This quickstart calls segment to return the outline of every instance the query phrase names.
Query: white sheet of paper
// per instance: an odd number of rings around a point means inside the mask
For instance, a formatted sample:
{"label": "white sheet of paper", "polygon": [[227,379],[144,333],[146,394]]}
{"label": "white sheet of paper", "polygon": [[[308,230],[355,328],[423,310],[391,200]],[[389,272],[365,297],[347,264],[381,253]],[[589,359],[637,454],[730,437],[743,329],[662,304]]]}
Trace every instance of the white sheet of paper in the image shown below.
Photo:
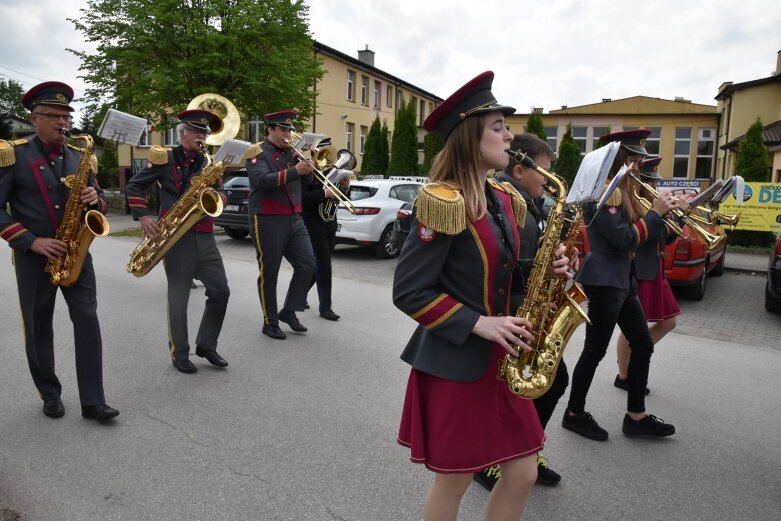
{"label": "white sheet of paper", "polygon": [[568,204],[575,203],[581,204],[582,203],[596,200],[602,192],[602,188],[609,172],[611,166],[620,147],[620,142],[613,142],[587,154],[582,161],[567,197],[566,201]]}
{"label": "white sheet of paper", "polygon": [[138,144],[140,138],[147,125],[146,119],[129,114],[110,108],[107,113],[98,131],[98,136],[109,140],[134,146]]}
{"label": "white sheet of paper", "polygon": [[226,139],[213,158],[214,163],[221,161],[227,166],[242,166],[242,161],[244,154],[251,145],[250,142],[234,139]]}

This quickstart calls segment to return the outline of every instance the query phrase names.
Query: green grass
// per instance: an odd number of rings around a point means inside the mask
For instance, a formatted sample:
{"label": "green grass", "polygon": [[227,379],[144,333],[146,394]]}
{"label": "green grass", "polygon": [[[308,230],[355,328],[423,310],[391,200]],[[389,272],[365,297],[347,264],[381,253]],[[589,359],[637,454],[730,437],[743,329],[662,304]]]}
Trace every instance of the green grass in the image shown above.
{"label": "green grass", "polygon": [[139,228],[132,228],[110,232],[108,236],[119,237],[135,237],[142,238],[142,231],[139,226]]}

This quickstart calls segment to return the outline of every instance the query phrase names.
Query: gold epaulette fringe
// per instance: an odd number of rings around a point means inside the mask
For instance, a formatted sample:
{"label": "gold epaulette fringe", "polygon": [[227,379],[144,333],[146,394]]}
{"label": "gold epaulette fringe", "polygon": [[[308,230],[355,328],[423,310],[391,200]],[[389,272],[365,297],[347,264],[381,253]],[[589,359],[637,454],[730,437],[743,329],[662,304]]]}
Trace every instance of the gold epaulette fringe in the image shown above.
{"label": "gold epaulette fringe", "polygon": [[246,161],[252,158],[261,154],[263,141],[252,144],[246,151],[242,159],[241,160]]}
{"label": "gold epaulette fringe", "polygon": [[495,188],[504,192],[510,196],[511,200],[512,209],[517,228],[523,229],[524,228],[527,209],[527,204],[521,195],[511,183],[505,181],[501,182],[492,179],[488,179],[489,183]]}
{"label": "gold epaulette fringe", "polygon": [[622,194],[620,188],[615,188],[613,192],[609,196],[607,200],[605,201],[604,205],[608,206],[612,206],[616,207],[622,205]]}
{"label": "gold epaulette fringe", "polygon": [[155,165],[164,165],[168,163],[168,150],[164,147],[156,145],[150,148],[149,157],[149,162]]}
{"label": "gold epaulette fringe", "polygon": [[15,162],[15,151],[13,146],[8,142],[4,140],[0,139],[0,167],[5,167],[12,166]]}
{"label": "gold epaulette fringe", "polygon": [[415,204],[417,217],[420,223],[437,232],[452,235],[457,235],[466,229],[466,212],[465,203],[457,187],[441,183],[429,183],[421,188],[417,196]]}
{"label": "gold epaulette fringe", "polygon": [[90,157],[90,169],[93,174],[96,175],[98,174],[98,160],[96,155],[92,154]]}

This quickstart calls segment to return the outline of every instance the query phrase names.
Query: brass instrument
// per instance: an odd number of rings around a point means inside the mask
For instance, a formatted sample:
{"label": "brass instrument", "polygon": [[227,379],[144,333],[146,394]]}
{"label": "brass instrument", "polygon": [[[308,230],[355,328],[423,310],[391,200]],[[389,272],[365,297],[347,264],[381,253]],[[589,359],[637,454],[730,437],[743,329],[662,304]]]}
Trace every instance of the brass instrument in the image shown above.
{"label": "brass instrument", "polygon": [[[337,154],[337,159],[326,173],[331,170],[336,169],[344,169],[351,170],[356,166],[357,161],[354,155],[348,149],[340,149]],[[333,199],[328,198],[318,206],[318,216],[325,222],[330,222],[334,220],[339,206]],[[348,192],[344,191],[340,183],[338,187],[341,193],[349,198]]]}
{"label": "brass instrument", "polygon": [[[565,283],[547,274],[553,261],[565,220],[565,203],[567,192],[566,184],[559,176],[539,167],[527,156],[519,151],[507,151],[521,164],[536,171],[555,187],[557,196],[550,211],[543,238],[533,261],[533,265],[527,284],[525,300],[515,314],[526,318],[531,322],[534,341],[530,352],[521,352],[517,358],[508,354],[500,362],[497,378],[506,380],[512,393],[523,398],[534,399],[544,394],[552,385],[566,346],[574,330],[589,319],[579,304],[587,299],[579,283],[573,283],[569,290],[564,291]],[[574,248],[575,235],[571,229],[567,237],[568,249]],[[558,305],[554,314],[550,316],[551,302]],[[576,230],[580,224],[572,223]]]}
{"label": "brass instrument", "polygon": [[690,212],[691,207],[687,212],[691,218],[703,224],[711,224],[714,218],[718,224],[726,224],[730,230],[734,230],[739,222],[741,216],[741,212],[734,214],[724,214],[713,208],[705,206],[697,206],[696,209],[708,214],[711,219],[707,219]]}
{"label": "brass instrument", "polygon": [[[287,147],[301,159],[310,165],[313,169],[313,174],[323,185],[327,189],[333,193],[338,201],[342,205],[351,213],[355,214],[355,207],[350,198],[341,191],[339,187],[329,180],[324,172],[342,158],[337,156],[336,148],[331,145],[329,140],[324,139],[309,148],[311,158],[307,158],[302,152],[296,148],[296,143],[301,140],[301,135],[291,131],[291,139],[286,141]],[[328,140],[328,144],[321,147],[319,146]],[[352,155],[349,151],[345,150],[348,154]]]}
{"label": "brass instrument", "polygon": [[236,136],[241,125],[241,119],[238,111],[231,101],[221,95],[213,93],[205,93],[195,97],[187,106],[187,110],[200,109],[208,110],[218,115],[222,119],[223,127],[217,132],[211,133],[206,139],[206,144],[214,146],[222,144],[225,140]]}
{"label": "brass instrument", "polygon": [[[673,208],[670,213],[672,217],[664,218],[666,224],[676,234],[685,239],[689,239],[691,235],[686,235],[676,219],[687,224],[692,231],[697,234],[704,240],[707,250],[710,251],[717,247],[726,239],[726,235],[716,235],[712,234],[702,227],[700,223],[688,213],[678,208]],[[632,172],[626,173],[636,185],[631,192],[632,194],[646,210],[651,210],[653,206],[652,202],[639,192],[643,190],[653,199],[660,197],[659,193],[656,189],[644,182]]]}
{"label": "brass instrument", "polygon": [[93,138],[87,134],[72,134],[68,129],[61,129],[66,136],[72,139],[79,139],[84,140],[86,144],[75,174],[66,177],[65,183],[70,190],[63,219],[57,231],[55,238],[66,243],[68,250],[66,254],[55,259],[49,259],[44,270],[49,273],[52,284],[67,287],[72,286],[78,280],[88,253],[89,246],[95,237],[105,237],[109,232],[110,226],[106,217],[97,210],[89,210],[81,201],[81,193],[88,185],[91,160],[93,156],[94,142]]}

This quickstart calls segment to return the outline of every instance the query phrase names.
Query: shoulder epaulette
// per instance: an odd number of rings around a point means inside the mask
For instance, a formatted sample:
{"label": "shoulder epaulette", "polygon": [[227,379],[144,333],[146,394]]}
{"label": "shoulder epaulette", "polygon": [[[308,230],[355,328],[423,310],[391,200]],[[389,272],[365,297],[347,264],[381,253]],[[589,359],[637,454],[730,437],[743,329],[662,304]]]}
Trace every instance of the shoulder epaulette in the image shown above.
{"label": "shoulder epaulette", "polygon": [[12,140],[11,143],[15,146],[23,145],[28,143],[29,142],[27,139],[21,138],[20,139]]}
{"label": "shoulder epaulette", "polygon": [[15,162],[15,153],[13,143],[0,139],[0,167],[5,167],[12,166]]}
{"label": "shoulder epaulette", "polygon": [[437,232],[452,235],[458,234],[466,229],[466,210],[465,203],[457,186],[443,183],[428,183],[421,188],[415,200],[416,214],[419,222]]}
{"label": "shoulder epaulette", "polygon": [[149,157],[149,162],[155,165],[164,165],[168,163],[168,149],[161,146],[155,145],[150,148]]}
{"label": "shoulder epaulette", "polygon": [[263,140],[253,144],[246,150],[244,155],[242,159],[244,161],[248,160],[261,154],[262,150]]}
{"label": "shoulder epaulette", "polygon": [[66,144],[66,146],[74,150],[83,154],[84,153],[84,149],[71,144]]}
{"label": "shoulder epaulette", "polygon": [[606,206],[615,206],[613,207],[621,206],[622,202],[622,194],[620,188],[615,188],[614,190],[608,197],[604,204]]}
{"label": "shoulder epaulette", "polygon": [[98,160],[96,155],[92,154],[90,157],[90,169],[93,174],[96,175],[98,174]]}
{"label": "shoulder epaulette", "polygon": [[525,200],[513,185],[509,182],[503,181],[501,182],[489,177],[488,181],[491,186],[495,189],[506,193],[511,199],[512,209],[516,224],[517,227],[523,229],[525,222],[527,207]]}

